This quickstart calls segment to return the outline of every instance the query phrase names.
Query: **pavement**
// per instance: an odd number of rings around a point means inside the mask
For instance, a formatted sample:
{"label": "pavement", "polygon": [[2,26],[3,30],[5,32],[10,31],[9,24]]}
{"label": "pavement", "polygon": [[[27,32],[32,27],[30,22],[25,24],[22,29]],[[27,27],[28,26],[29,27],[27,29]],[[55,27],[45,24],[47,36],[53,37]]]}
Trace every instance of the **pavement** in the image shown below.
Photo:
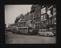
{"label": "pavement", "polygon": [[10,32],[6,32],[5,35],[5,40],[6,44],[55,44],[56,42],[56,37],[46,37],[35,35],[25,35],[17,34]]}

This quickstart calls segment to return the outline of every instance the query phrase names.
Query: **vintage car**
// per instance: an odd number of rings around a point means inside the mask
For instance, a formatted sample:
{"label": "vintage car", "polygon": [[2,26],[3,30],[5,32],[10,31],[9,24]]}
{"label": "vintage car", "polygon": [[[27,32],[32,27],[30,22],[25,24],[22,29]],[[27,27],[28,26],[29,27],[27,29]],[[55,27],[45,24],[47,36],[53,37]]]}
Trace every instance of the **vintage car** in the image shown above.
{"label": "vintage car", "polygon": [[39,32],[39,35],[42,36],[53,37],[55,35],[51,32]]}
{"label": "vintage car", "polygon": [[[56,35],[50,30],[49,32],[48,29],[39,29],[39,32],[38,32],[40,36],[43,36],[52,37]],[[42,30],[42,31],[41,32],[41,30]],[[45,31],[44,32],[44,30],[45,30]],[[55,33],[56,33],[56,32],[55,31]]]}
{"label": "vintage car", "polygon": [[7,31],[12,32],[18,32],[18,30],[16,24],[11,24],[7,27]]}

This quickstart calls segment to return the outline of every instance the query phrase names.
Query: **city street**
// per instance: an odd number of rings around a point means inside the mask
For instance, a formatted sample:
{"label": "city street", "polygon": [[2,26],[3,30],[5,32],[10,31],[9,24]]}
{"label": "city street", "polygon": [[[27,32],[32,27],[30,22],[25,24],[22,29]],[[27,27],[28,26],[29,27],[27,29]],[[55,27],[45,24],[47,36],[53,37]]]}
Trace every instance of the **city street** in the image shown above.
{"label": "city street", "polygon": [[9,44],[54,44],[56,42],[56,38],[54,37],[46,37],[35,35],[25,35],[17,34],[10,32],[6,32],[5,35],[6,43]]}

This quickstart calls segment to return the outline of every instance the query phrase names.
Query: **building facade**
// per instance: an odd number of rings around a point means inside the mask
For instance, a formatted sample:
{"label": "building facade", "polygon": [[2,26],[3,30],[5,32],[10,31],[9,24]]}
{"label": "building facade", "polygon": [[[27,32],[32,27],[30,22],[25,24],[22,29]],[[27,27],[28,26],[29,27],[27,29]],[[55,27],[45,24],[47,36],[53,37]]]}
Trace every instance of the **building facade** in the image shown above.
{"label": "building facade", "polygon": [[[43,29],[50,30],[50,28],[54,28],[52,29],[56,28],[56,9],[55,5],[49,5],[51,6],[44,5],[40,5],[36,4],[38,5],[32,5],[31,10],[31,11],[26,14],[25,15],[20,17],[21,20],[18,20],[21,22],[18,22],[19,27],[20,26],[24,26],[22,27],[26,26],[24,27],[30,26],[29,20],[30,21],[32,21],[32,26],[34,27],[35,25],[36,29]],[[21,23],[22,23],[22,24],[21,25]],[[25,25],[25,23],[26,23],[26,24]]]}
{"label": "building facade", "polygon": [[36,25],[37,23],[37,27],[38,25],[40,29],[48,29],[49,31],[49,28],[54,28],[55,27],[56,29],[56,9],[55,4],[53,5],[48,6],[46,5],[33,5],[31,9],[31,13],[33,14],[33,20],[35,23]]}

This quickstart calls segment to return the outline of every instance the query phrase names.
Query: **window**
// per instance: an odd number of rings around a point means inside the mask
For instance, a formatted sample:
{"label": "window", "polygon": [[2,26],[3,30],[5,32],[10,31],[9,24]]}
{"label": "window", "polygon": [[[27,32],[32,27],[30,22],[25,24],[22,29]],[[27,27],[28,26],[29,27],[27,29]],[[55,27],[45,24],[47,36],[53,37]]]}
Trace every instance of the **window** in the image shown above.
{"label": "window", "polygon": [[43,21],[44,17],[43,19],[43,14],[41,17],[41,21]]}
{"label": "window", "polygon": [[46,14],[44,14],[44,20],[46,20]]}
{"label": "window", "polygon": [[47,13],[49,16],[50,17],[52,17],[51,10],[48,10]]}
{"label": "window", "polygon": [[56,8],[53,8],[53,15],[56,15]]}
{"label": "window", "polygon": [[41,16],[41,20],[44,21],[42,20],[46,20],[46,14],[45,14]]}
{"label": "window", "polygon": [[46,12],[46,8],[42,8],[41,10],[41,14],[47,13]]}
{"label": "window", "polygon": [[56,24],[56,18],[54,18],[54,24]]}

